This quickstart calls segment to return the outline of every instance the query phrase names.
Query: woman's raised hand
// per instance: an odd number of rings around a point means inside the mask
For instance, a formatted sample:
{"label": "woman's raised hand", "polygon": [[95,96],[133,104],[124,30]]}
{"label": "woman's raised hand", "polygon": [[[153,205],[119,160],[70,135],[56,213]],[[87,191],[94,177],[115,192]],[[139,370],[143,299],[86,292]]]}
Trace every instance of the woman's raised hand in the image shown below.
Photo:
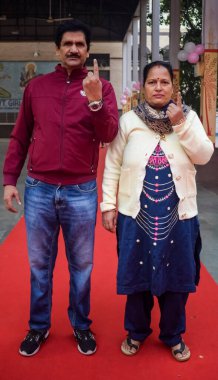
{"label": "woman's raised hand", "polygon": [[174,125],[175,125],[183,123],[185,121],[185,117],[182,108],[182,101],[181,94],[179,91],[177,95],[177,100],[176,104],[174,103],[170,103],[166,112],[166,114],[169,118],[173,126]]}

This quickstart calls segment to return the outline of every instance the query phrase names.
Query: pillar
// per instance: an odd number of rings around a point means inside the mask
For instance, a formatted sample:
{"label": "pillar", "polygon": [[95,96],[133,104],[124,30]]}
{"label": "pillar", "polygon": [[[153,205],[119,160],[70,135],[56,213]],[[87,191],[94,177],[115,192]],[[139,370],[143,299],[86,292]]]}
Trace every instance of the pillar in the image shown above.
{"label": "pillar", "polygon": [[133,20],[133,81],[138,82],[138,56],[139,38],[139,19],[138,17],[134,17]]}
{"label": "pillar", "polygon": [[158,60],[160,59],[159,50],[159,38],[160,32],[159,28],[160,22],[160,0],[152,0],[152,61]]}
{"label": "pillar", "polygon": [[122,79],[122,86],[123,92],[127,85],[127,42],[125,41],[123,41],[122,50],[123,61],[122,62],[122,72],[123,72],[122,77],[123,81]]}
{"label": "pillar", "polygon": [[132,80],[132,34],[129,30],[127,33],[127,66],[127,85],[130,89],[131,86]]}
{"label": "pillar", "polygon": [[140,74],[139,76],[141,84],[143,84],[143,69],[147,62],[147,41],[146,37],[147,31],[146,23],[147,19],[147,6],[148,0],[141,0],[140,3]]}
{"label": "pillar", "polygon": [[179,84],[180,80],[179,75],[179,61],[177,57],[177,53],[179,52],[180,48],[180,0],[171,0],[170,3],[170,28],[169,49],[169,54],[170,62],[173,68],[174,80],[174,94],[175,100],[177,94],[179,90]]}

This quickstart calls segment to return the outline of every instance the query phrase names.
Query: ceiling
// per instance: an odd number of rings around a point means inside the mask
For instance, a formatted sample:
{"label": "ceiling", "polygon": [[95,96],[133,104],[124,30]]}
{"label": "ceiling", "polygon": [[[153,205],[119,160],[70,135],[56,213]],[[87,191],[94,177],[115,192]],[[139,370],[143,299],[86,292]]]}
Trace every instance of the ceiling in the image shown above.
{"label": "ceiling", "polygon": [[134,14],[139,3],[139,0],[81,0],[77,1],[73,0],[0,0],[0,41],[49,41],[53,40],[54,33],[56,26],[66,18],[73,18],[81,20],[92,29],[92,41],[122,41],[124,37]]}

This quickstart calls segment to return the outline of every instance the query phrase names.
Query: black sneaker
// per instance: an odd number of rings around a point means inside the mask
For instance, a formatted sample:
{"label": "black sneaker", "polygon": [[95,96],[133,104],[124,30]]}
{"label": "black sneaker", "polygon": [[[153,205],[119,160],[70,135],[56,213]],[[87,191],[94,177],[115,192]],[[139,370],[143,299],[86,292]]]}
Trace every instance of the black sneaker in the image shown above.
{"label": "black sneaker", "polygon": [[19,353],[24,356],[31,356],[35,354],[39,351],[41,344],[45,341],[49,334],[49,330],[38,331],[33,329],[31,330],[30,330],[23,341],[20,346]]}
{"label": "black sneaker", "polygon": [[78,341],[78,346],[77,346],[80,353],[87,355],[90,355],[95,353],[97,348],[95,339],[90,329],[86,330],[84,330],[74,329],[74,333],[77,343]]}

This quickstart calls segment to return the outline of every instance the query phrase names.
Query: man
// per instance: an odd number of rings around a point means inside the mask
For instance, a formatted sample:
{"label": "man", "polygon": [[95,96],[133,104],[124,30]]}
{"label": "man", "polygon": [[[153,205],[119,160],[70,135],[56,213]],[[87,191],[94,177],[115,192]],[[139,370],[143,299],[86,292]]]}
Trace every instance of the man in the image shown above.
{"label": "man", "polygon": [[4,165],[4,199],[6,208],[13,213],[17,211],[13,204],[13,198],[21,205],[20,196],[16,188],[16,183],[28,154],[28,174],[25,185],[24,204],[24,211],[27,233],[28,251],[31,273],[31,297],[29,331],[19,349],[20,355],[29,356],[36,354],[49,334],[51,324],[52,284],[53,271],[57,254],[58,235],[61,227],[63,233],[70,276],[70,289],[68,314],[80,352],[86,355],[93,354],[96,350],[96,341],[90,329],[91,322],[89,318],[90,306],[90,279],[93,263],[94,230],[96,221],[97,201],[96,178],[99,153],[99,142],[111,142],[117,134],[118,126],[118,115],[116,99],[111,83],[99,78],[98,64],[95,60],[93,72],[88,72],[84,65],[89,55],[90,41],[90,32],[86,25],[74,20],[59,25],[56,33],[55,44],[61,63],[57,65],[54,72],[41,76],[30,81],[25,90],[21,107],[16,124],[12,133]]}

